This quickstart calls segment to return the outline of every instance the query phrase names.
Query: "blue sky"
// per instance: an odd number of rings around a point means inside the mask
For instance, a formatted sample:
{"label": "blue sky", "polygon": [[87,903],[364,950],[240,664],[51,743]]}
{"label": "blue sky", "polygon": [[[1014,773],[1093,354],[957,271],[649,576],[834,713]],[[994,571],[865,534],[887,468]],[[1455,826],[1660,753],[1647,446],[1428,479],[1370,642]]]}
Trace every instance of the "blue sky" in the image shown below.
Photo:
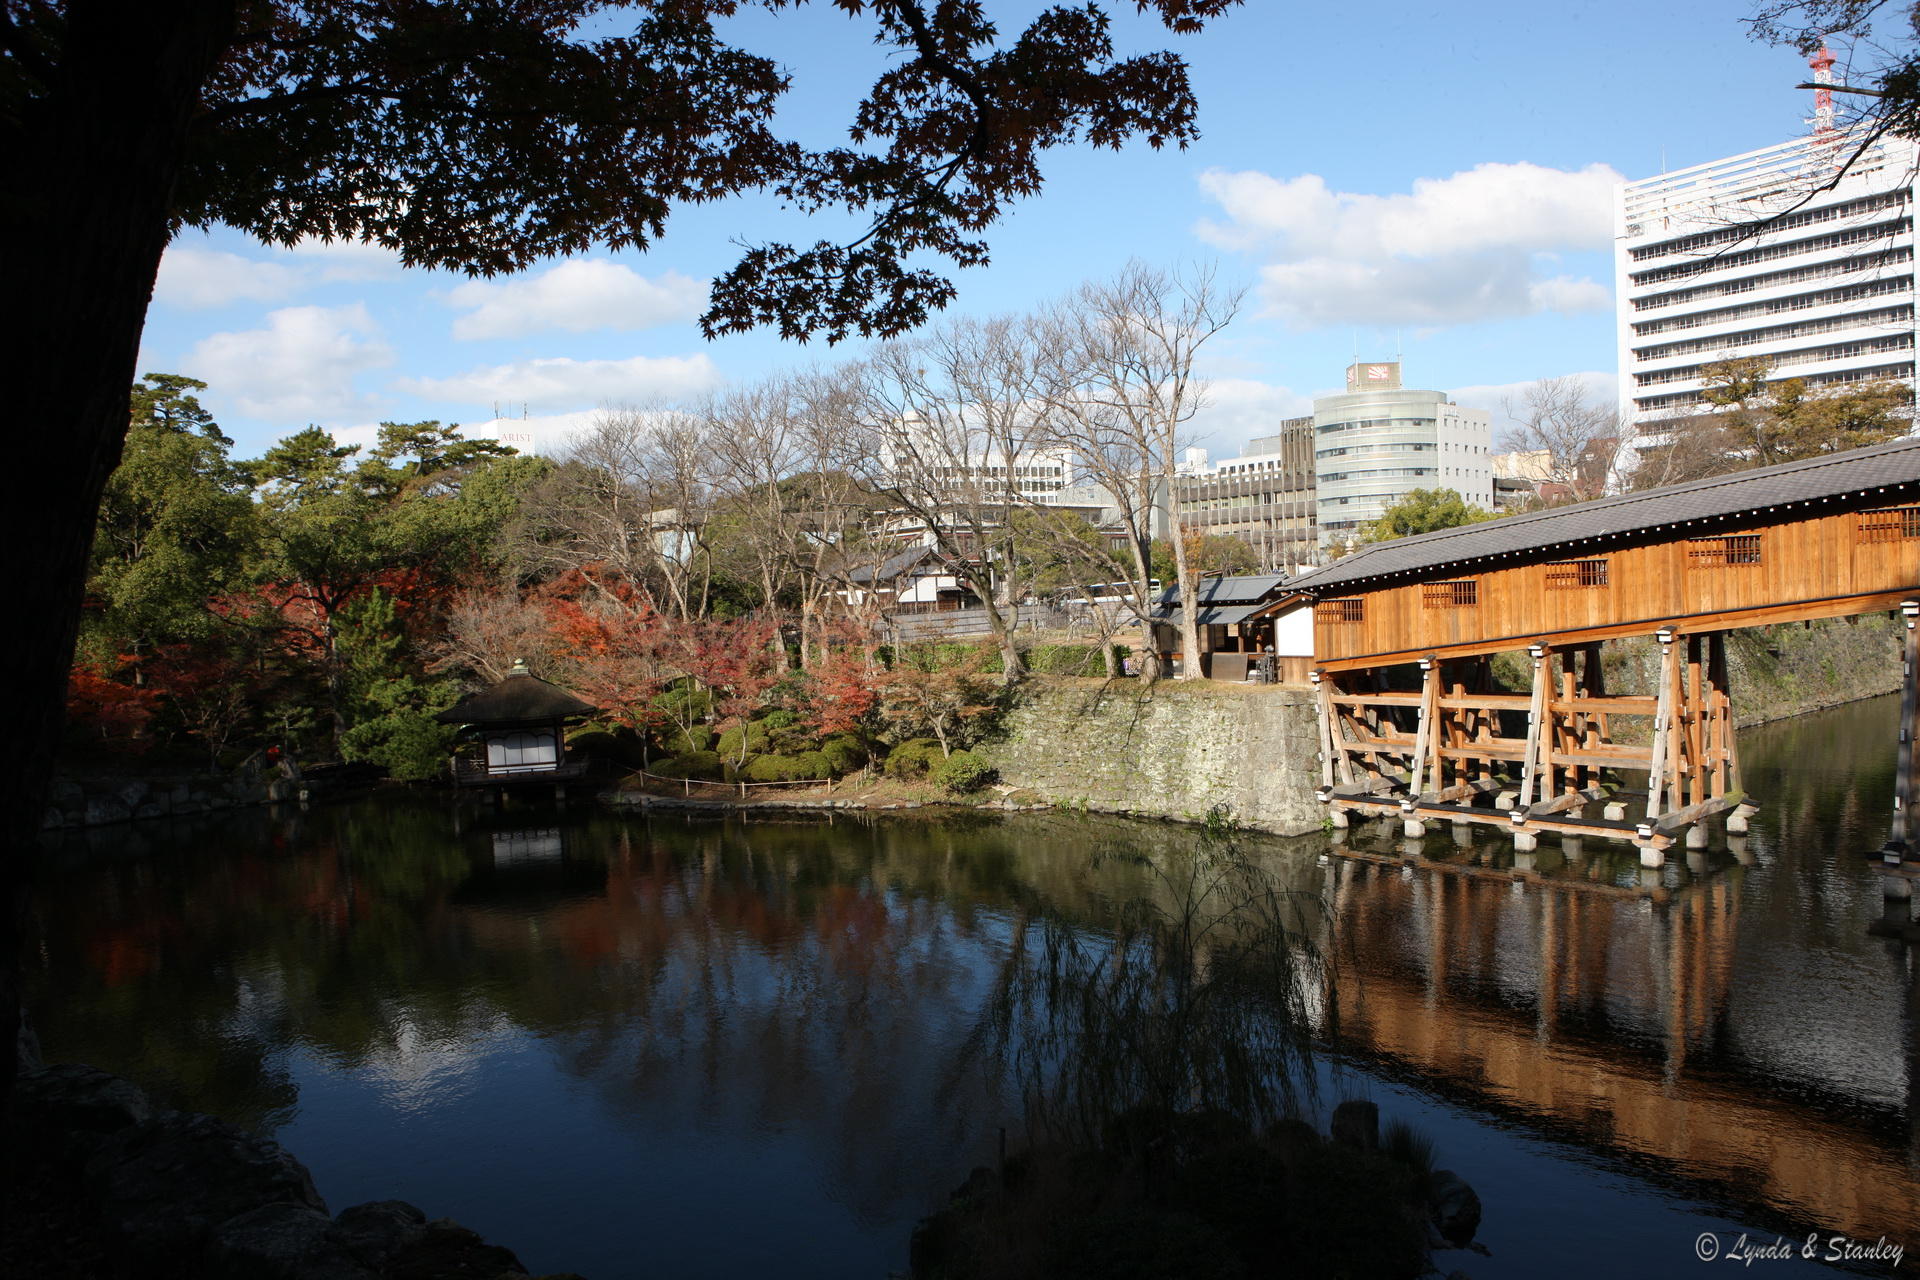
{"label": "blue sky", "polygon": [[[1129,12],[1115,23],[1122,49],[1176,48],[1190,62],[1205,136],[1186,152],[1058,150],[1046,161],[1047,187],[992,232],[993,264],[959,274],[956,312],[986,314],[1032,308],[1138,258],[1167,267],[1206,261],[1249,292],[1241,317],[1207,352],[1214,393],[1202,430],[1216,458],[1339,384],[1350,359],[1404,356],[1407,381],[1496,407],[1504,390],[1545,375],[1614,373],[1611,246],[1612,184],[1769,145],[1803,132],[1811,94],[1791,88],[1810,74],[1798,54],[1747,39],[1745,1],[1287,5],[1255,0],[1196,37],[1176,38]],[[559,259],[493,282],[400,268],[390,255],[359,244],[270,249],[231,231],[187,232],[169,250],[147,326],[140,369],[188,374],[211,384],[205,399],[245,455],[313,422],[358,441],[378,422],[438,419],[548,450],[603,406],[674,400],[860,351],[781,342],[763,333],[705,343],[694,324],[708,279],[732,264],[736,241],[811,240],[836,233],[834,221],[804,222],[758,198],[680,210],[652,252]],[[796,80],[780,122],[807,142],[837,141],[859,92],[882,64],[860,23],[821,3],[737,22],[738,42],[781,59]],[[1007,30],[1039,6],[987,0]]]}

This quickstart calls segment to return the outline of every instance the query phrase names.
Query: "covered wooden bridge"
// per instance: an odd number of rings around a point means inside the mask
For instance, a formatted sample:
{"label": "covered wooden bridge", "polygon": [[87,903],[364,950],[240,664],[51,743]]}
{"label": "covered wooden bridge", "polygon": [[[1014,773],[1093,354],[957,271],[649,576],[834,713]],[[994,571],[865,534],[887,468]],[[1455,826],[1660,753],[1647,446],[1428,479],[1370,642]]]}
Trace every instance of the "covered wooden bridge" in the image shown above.
{"label": "covered wooden bridge", "polygon": [[[1354,814],[1399,813],[1414,836],[1431,820],[1499,825],[1529,848],[1541,832],[1631,840],[1651,866],[1674,839],[1705,844],[1704,819],[1723,814],[1729,831],[1741,833],[1756,801],[1743,790],[1732,719],[1724,633],[1742,627],[1888,611],[1905,612],[1907,669],[1896,802],[1885,859],[1896,874],[1920,869],[1913,822],[1917,668],[1920,656],[1920,438],[1367,546],[1286,584],[1312,597],[1323,764],[1322,796],[1337,826]],[[1601,646],[1629,637],[1654,637],[1660,654],[1656,690],[1632,697],[1608,689]],[[1525,693],[1495,689],[1489,658],[1524,650],[1530,676]]]}

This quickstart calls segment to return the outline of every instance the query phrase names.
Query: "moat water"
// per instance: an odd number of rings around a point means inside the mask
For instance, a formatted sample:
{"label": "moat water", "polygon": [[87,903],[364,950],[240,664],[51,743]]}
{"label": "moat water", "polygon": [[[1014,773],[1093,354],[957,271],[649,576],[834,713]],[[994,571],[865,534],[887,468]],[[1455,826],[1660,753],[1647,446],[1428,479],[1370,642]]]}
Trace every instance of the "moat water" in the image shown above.
{"label": "moat water", "polygon": [[[274,1135],[308,1165],[331,1206],[404,1198],[513,1248],[535,1273],[569,1269],[590,1277],[881,1277],[904,1270],[911,1227],[1022,1123],[1018,1091],[990,1062],[964,1052],[992,999],[1014,937],[1044,921],[1098,939],[1122,907],[1199,849],[1193,829],[1077,816],[919,812],[883,820],[681,820],[572,809],[456,810],[442,798],[383,799],[93,832],[57,844],[40,869],[28,916],[27,996],[50,1060],[88,1061],[134,1078],[168,1100]],[[1359,1095],[1419,1127],[1484,1200],[1483,1255],[1443,1253],[1441,1267],[1488,1277],[1699,1275],[1696,1248],[1848,1239],[1920,1247],[1920,961],[1905,944],[1868,936],[1883,899],[1864,852],[1886,838],[1896,707],[1884,698],[1742,734],[1746,782],[1763,804],[1750,835],[1645,871],[1631,848],[1598,843],[1521,855],[1490,836],[1462,845],[1445,829],[1412,847],[1382,826],[1347,839],[1240,837],[1239,847],[1288,889],[1325,906],[1316,942],[1331,963],[1312,1005],[1341,1035],[1318,1066],[1320,1108]],[[1798,1258],[1754,1262],[1769,1277],[1827,1270]]]}

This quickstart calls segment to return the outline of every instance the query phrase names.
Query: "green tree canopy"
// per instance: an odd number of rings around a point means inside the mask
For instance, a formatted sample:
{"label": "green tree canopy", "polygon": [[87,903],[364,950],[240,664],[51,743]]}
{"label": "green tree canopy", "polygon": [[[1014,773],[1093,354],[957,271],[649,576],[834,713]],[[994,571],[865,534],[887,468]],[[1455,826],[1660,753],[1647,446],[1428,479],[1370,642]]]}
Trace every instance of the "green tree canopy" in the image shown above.
{"label": "green tree canopy", "polygon": [[1471,524],[1496,518],[1496,513],[1468,503],[1458,491],[1449,488],[1413,490],[1386,509],[1380,518],[1366,526],[1360,538],[1361,542],[1379,542]]}
{"label": "green tree canopy", "polygon": [[1657,446],[1644,450],[1629,480],[1630,488],[1645,489],[1756,467],[1807,459],[1898,438],[1910,430],[1912,410],[1908,390],[1893,382],[1852,383],[1830,388],[1810,388],[1802,378],[1772,379],[1765,358],[1743,357],[1711,363],[1703,369],[1705,410],[1670,418]]}
{"label": "green tree canopy", "polygon": [[166,641],[204,635],[213,624],[206,600],[237,580],[256,533],[245,471],[227,458],[230,442],[192,395],[206,384],[173,375],[149,374],[132,390],[130,428],[120,465],[107,483],[100,509],[88,586],[100,606],[95,637],[116,647],[137,649]]}

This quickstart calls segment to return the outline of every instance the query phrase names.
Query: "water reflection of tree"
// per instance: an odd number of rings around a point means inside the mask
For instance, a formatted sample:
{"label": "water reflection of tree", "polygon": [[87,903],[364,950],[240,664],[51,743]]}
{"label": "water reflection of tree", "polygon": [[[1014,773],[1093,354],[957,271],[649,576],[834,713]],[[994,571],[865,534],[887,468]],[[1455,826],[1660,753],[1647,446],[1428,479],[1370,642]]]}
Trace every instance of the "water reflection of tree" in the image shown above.
{"label": "water reflection of tree", "polygon": [[[422,1050],[466,1056],[505,1026],[542,1038],[570,1072],[595,1083],[627,1125],[664,1131],[725,1112],[798,1136],[821,1153],[845,1199],[868,1215],[924,1208],[926,1171],[989,1135],[1010,1109],[1000,1082],[972,1080],[939,1112],[931,1102],[993,987],[996,961],[1036,912],[1094,931],[1151,883],[1146,867],[1113,859],[1089,874],[1091,858],[1127,826],[1097,819],[851,824],[635,823],[600,817],[567,826],[564,866],[491,870],[488,831],[452,838],[445,810],[434,804],[383,804],[319,809],[294,821],[227,818],[151,858],[77,870],[38,900],[32,999],[56,1057],[93,1061],[159,1087],[169,1099],[270,1131],[297,1102],[283,1066],[288,1051],[405,1078]],[[1170,827],[1148,850],[1171,858],[1192,838]]]}
{"label": "water reflection of tree", "polygon": [[1021,1090],[1033,1136],[1090,1150],[1108,1143],[1121,1116],[1163,1124],[1180,1115],[1223,1112],[1259,1131],[1275,1120],[1300,1117],[1313,1092],[1312,1048],[1330,978],[1318,948],[1327,918],[1319,892],[1288,889],[1230,839],[1205,838],[1179,858],[1155,858],[1136,852],[1108,854],[1103,860],[1136,866],[1148,873],[1148,890],[1121,903],[1109,929],[1096,933],[1043,913],[1015,931],[975,1047],[1005,1062]]}

